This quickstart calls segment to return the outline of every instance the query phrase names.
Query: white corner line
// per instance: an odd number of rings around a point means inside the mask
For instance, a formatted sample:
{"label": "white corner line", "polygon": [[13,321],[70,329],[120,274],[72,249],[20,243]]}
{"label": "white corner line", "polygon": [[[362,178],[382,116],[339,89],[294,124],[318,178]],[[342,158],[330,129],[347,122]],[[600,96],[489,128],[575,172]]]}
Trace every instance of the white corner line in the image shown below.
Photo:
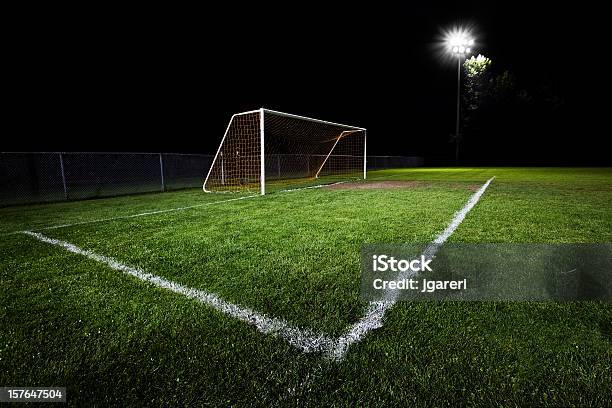
{"label": "white corner line", "polygon": [[153,285],[193,299],[218,311],[253,326],[260,332],[282,338],[293,346],[307,353],[323,351],[330,349],[334,341],[329,337],[316,333],[311,330],[299,328],[291,325],[284,320],[258,313],[249,308],[239,306],[223,300],[215,294],[188,287],[133,267],[124,264],[110,257],[97,254],[88,250],[82,249],[70,243],[45,236],[43,234],[31,231],[23,231],[23,233],[45,243],[61,247],[70,252],[81,255],[106,265],[111,268]]}
{"label": "white corner line", "polygon": [[[371,331],[382,326],[385,313],[397,303],[399,292],[395,290],[385,292],[385,300],[369,303],[365,315],[357,322],[350,327],[346,334],[337,339],[334,348],[328,351],[327,356],[335,360],[342,360],[347,352],[349,346],[360,341]],[[453,233],[465,218],[467,214],[477,203],[495,177],[495,176],[490,179],[476,192],[471,197],[462,209],[455,213],[451,222],[442,233],[441,233],[427,246],[422,255],[428,258],[432,258],[438,250]],[[407,278],[414,274],[405,273],[405,274],[400,273],[396,280]]]}
{"label": "white corner line", "polygon": [[[32,231],[20,231],[22,233],[35,238],[40,241],[61,247],[70,252],[81,255],[153,285],[185,296],[205,304],[222,313],[254,326],[260,332],[282,338],[291,345],[306,353],[320,352],[332,360],[341,361],[351,345],[360,341],[371,331],[382,326],[385,313],[397,303],[398,291],[388,291],[385,295],[385,300],[369,303],[366,313],[359,321],[350,326],[345,335],[335,338],[303,328],[293,326],[284,320],[258,313],[248,308],[239,306],[223,300],[215,294],[192,288],[187,287],[133,267],[123,264],[115,259],[94,253],[67,242],[48,237],[40,233]],[[465,218],[467,214],[477,203],[495,177],[491,177],[478,191],[474,193],[462,209],[455,213],[451,222],[427,247],[422,254],[428,258],[433,257],[437,251],[453,233]],[[293,191],[311,188],[319,188],[325,185],[320,185],[283,191]],[[230,201],[260,196],[256,195],[226,200],[218,202]],[[188,208],[217,203],[213,202],[184,208]],[[396,279],[408,277],[401,274]],[[120,217],[121,218],[135,217],[139,215]],[[159,211],[164,212],[173,211],[177,209]]]}

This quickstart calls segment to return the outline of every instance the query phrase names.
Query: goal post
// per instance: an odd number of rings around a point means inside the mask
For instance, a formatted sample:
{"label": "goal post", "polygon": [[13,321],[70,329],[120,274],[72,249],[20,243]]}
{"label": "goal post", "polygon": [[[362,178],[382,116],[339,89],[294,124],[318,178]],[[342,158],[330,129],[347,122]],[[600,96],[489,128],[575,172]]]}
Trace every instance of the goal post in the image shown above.
{"label": "goal post", "polygon": [[260,123],[259,121],[260,129],[260,191],[261,195],[265,195],[265,116],[264,118],[265,113],[263,108],[261,108],[259,113],[260,117]]}
{"label": "goal post", "polygon": [[265,193],[279,189],[289,188],[299,185],[309,185],[361,178],[365,179],[367,174],[366,159],[366,129],[262,108],[257,110],[237,113],[232,116],[205,179],[203,186],[204,191]]}

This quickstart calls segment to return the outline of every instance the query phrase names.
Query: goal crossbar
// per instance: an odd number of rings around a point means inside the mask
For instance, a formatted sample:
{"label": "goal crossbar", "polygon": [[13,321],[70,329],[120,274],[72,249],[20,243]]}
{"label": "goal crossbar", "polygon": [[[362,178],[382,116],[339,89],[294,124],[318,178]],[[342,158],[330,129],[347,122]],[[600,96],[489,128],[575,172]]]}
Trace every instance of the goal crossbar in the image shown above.
{"label": "goal crossbar", "polygon": [[[263,108],[260,109],[265,112],[272,113],[281,116],[298,119],[310,121],[312,122],[342,127],[349,129],[364,131],[367,130],[364,128],[347,125],[318,119],[282,112],[277,111]],[[248,113],[252,113],[253,111],[250,112],[245,112],[240,114]]]}
{"label": "goal crossbar", "polygon": [[[241,112],[232,115],[226,128],[222,139],[216,152],[212,163],[207,173],[203,186],[203,191],[208,192],[213,191],[206,188],[217,161],[220,157],[221,163],[221,184],[225,184],[225,178],[223,160],[223,148],[235,118],[246,115],[257,115],[259,119],[259,154],[259,171],[260,173],[258,181],[260,185],[259,189],[262,195],[266,193],[265,182],[265,131],[264,114],[268,113],[276,116],[310,122],[322,125],[327,125],[347,130],[341,131],[340,135],[329,140],[334,141],[333,145],[325,155],[325,158],[321,164],[315,168],[314,178],[318,178],[321,171],[334,151],[339,141],[350,134],[363,132],[363,178],[366,179],[366,129],[361,127],[348,125],[309,117],[263,108]],[[333,157],[355,157],[344,154],[338,154]],[[283,156],[288,156],[297,155],[289,153],[284,153]],[[216,178],[218,183],[219,176],[217,173]],[[279,174],[280,172],[280,162],[279,164]]]}

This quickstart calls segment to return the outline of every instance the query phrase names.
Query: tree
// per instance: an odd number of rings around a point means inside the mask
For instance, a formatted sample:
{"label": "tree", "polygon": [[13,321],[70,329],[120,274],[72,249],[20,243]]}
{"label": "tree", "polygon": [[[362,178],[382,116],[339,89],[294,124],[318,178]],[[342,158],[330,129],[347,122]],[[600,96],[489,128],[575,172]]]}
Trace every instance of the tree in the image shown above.
{"label": "tree", "polygon": [[[476,57],[472,56],[471,58],[465,60],[463,66],[465,70],[466,78],[464,85],[463,102],[461,105],[462,115],[458,114],[457,120],[459,121],[459,115],[462,119],[462,129],[468,129],[470,124],[473,120],[474,114],[480,107],[489,82],[490,82],[488,70],[492,60],[480,54]],[[456,151],[454,156],[457,163],[459,159],[459,145],[463,137],[463,132],[459,132],[459,122],[457,122],[457,129],[456,134],[451,135],[451,139],[455,142]]]}
{"label": "tree", "polygon": [[[516,162],[517,156],[526,161],[536,157],[539,161],[543,153],[536,151],[538,145],[545,149],[555,143],[555,129],[559,129],[563,122],[564,99],[558,95],[553,87],[546,84],[536,88],[525,88],[525,84],[518,80],[515,74],[507,70],[496,73],[491,69],[492,60],[482,55],[467,59],[463,65],[465,72],[462,106],[462,133],[468,136],[462,145],[469,159],[483,161],[490,157],[480,154],[488,143],[491,147],[486,148],[499,159]],[[537,135],[537,143],[534,143],[534,135]],[[496,143],[490,143],[493,137]],[[466,158],[465,152],[462,156]]]}
{"label": "tree", "polygon": [[491,77],[489,70],[492,61],[488,58],[480,54],[476,57],[473,56],[465,61],[464,65],[466,76],[464,98],[464,113],[463,117],[464,125],[464,129],[469,127],[474,118],[490,93]]}

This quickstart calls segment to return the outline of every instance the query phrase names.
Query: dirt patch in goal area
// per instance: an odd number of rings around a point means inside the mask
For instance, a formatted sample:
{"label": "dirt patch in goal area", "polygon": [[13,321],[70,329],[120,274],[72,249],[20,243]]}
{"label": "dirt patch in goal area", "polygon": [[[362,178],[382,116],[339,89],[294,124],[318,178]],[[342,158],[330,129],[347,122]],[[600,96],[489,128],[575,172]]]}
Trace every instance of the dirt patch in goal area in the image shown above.
{"label": "dirt patch in goal area", "polygon": [[462,189],[467,189],[475,192],[482,186],[470,183],[446,182],[407,181],[365,181],[363,182],[350,182],[326,185],[325,188],[336,190],[381,189],[394,189],[417,188],[439,188]]}

